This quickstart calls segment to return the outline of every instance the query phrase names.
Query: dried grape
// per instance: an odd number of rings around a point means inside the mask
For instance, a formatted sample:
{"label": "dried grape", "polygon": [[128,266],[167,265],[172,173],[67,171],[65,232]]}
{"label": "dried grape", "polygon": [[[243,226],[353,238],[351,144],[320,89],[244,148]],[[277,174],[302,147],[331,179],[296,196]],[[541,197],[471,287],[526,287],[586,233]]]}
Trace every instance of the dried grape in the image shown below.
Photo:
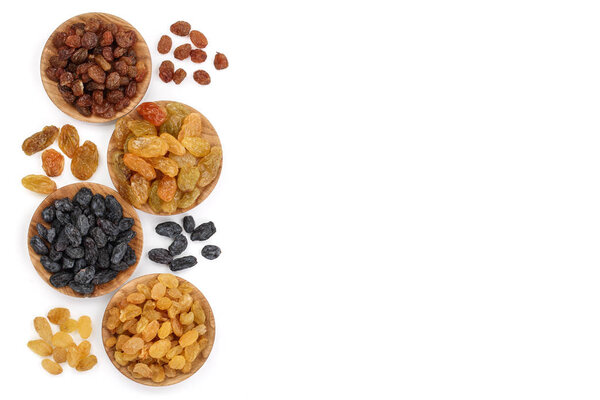
{"label": "dried grape", "polygon": [[181,142],[184,147],[193,155],[196,157],[203,157],[209,154],[211,149],[210,143],[204,139],[200,137],[186,135]]}
{"label": "dried grape", "polygon": [[191,240],[196,241],[203,241],[207,240],[216,233],[216,228],[213,222],[209,220],[209,222],[201,224],[192,232],[191,236]]}
{"label": "dried grape", "polygon": [[160,79],[164,81],[166,83],[170,82],[173,78],[174,72],[174,64],[170,61],[168,60],[164,60],[159,67],[159,75]]}
{"label": "dried grape", "polygon": [[191,27],[191,26],[188,22],[182,21],[177,21],[177,22],[171,25],[170,27],[170,31],[174,34],[180,36],[186,36],[190,33]]}
{"label": "dried grape", "polygon": [[64,166],[64,157],[60,153],[53,149],[46,149],[42,154],[42,167],[45,173],[50,177],[54,177],[58,176],[62,173]]}
{"label": "dried grape", "polygon": [[136,173],[131,178],[131,191],[129,199],[134,206],[139,207],[147,202],[149,193],[150,183],[140,175]]}
{"label": "dried grape", "polygon": [[129,129],[135,136],[152,135],[156,135],[157,131],[155,126],[149,122],[144,120],[141,121],[137,120],[130,120],[127,124]]}
{"label": "dried grape", "polygon": [[205,258],[209,260],[213,260],[219,257],[221,253],[221,251],[219,247],[214,245],[205,245],[201,251],[201,255]]}
{"label": "dried grape", "polygon": [[56,183],[49,178],[43,175],[36,175],[32,174],[24,177],[21,181],[23,186],[27,189],[38,193],[45,194],[50,194],[56,190]]}
{"label": "dried grape", "polygon": [[71,171],[75,177],[81,180],[87,180],[94,174],[98,166],[98,151],[96,145],[89,141],[85,141],[82,146],[81,146],[76,150],[71,163]]}
{"label": "dried grape", "polygon": [[193,78],[198,84],[202,85],[206,85],[210,84],[211,80],[210,75],[204,70],[198,70],[193,73]]}
{"label": "dried grape", "polygon": [[62,373],[63,369],[62,368],[59,364],[52,360],[48,359],[44,359],[41,363],[43,368],[48,372],[53,375],[57,375],[61,373]]}
{"label": "dried grape", "polygon": [[192,62],[196,63],[200,63],[204,62],[207,58],[207,54],[204,50],[200,49],[195,49],[190,51],[190,58]]}
{"label": "dried grape", "polygon": [[27,343],[27,346],[35,353],[39,355],[44,357],[52,354],[52,347],[47,343],[43,340],[39,339],[40,340],[32,340]]}
{"label": "dried grape", "polygon": [[186,149],[182,143],[178,141],[175,137],[168,133],[161,133],[160,138],[164,140],[168,145],[169,146],[168,151],[176,155],[184,155],[186,151]]}
{"label": "dried grape", "polygon": [[201,159],[198,166],[200,173],[200,178],[198,182],[198,187],[204,187],[211,183],[216,177],[219,171],[221,165],[222,157],[222,151],[221,147],[216,146],[211,148],[211,150],[209,154]]}
{"label": "dried grape", "polygon": [[97,363],[97,357],[94,355],[88,355],[81,360],[76,367],[77,371],[86,371],[92,369]]}
{"label": "dried grape", "polygon": [[175,58],[179,60],[183,60],[189,57],[190,53],[192,49],[190,43],[186,43],[181,45],[176,48],[175,49],[173,54]]}
{"label": "dried grape", "polygon": [[208,42],[204,34],[196,30],[192,30],[189,34],[191,42],[197,47],[200,48],[204,48],[207,46]]}
{"label": "dried grape", "polygon": [[186,71],[181,68],[179,68],[174,72],[173,77],[173,82],[178,85],[185,79],[187,75]]}
{"label": "dried grape", "polygon": [[153,102],[146,102],[141,104],[137,107],[137,111],[145,120],[149,122],[155,126],[159,126],[165,122],[167,118],[167,113],[166,109]]}
{"label": "dried grape", "polygon": [[186,116],[183,122],[177,138],[181,142],[186,136],[195,137],[200,137],[202,134],[202,116],[198,113],[191,113]]}
{"label": "dried grape", "polygon": [[228,66],[228,60],[226,56],[224,54],[217,52],[214,58],[214,65],[217,70],[221,70],[227,68]]}
{"label": "dried grape", "polygon": [[190,207],[195,203],[197,199],[200,195],[202,191],[199,188],[195,187],[191,192],[187,192],[183,194],[177,205],[178,208],[185,209]]}
{"label": "dried grape", "polygon": [[63,363],[67,361],[67,350],[64,348],[60,347],[56,347],[53,349],[52,356],[53,358],[56,363]]}
{"label": "dried grape", "polygon": [[46,343],[51,344],[53,335],[51,327],[46,318],[42,317],[35,317],[33,323],[34,321],[34,327],[36,331],[39,335]]}
{"label": "dried grape", "polygon": [[150,181],[156,178],[156,173],[154,167],[142,158],[133,154],[128,153],[124,154],[123,161],[124,163],[129,169],[138,173],[146,180]]}
{"label": "dried grape", "polygon": [[165,141],[156,136],[142,136],[131,139],[128,143],[128,148],[129,152],[144,158],[157,157],[162,156],[168,152],[169,146]]}
{"label": "dried grape", "polygon": [[24,141],[22,145],[22,149],[26,155],[31,155],[35,153],[45,149],[54,143],[59,133],[58,127],[53,126],[45,126],[41,131],[31,136]]}
{"label": "dried grape", "polygon": [[58,136],[58,145],[59,147],[67,157],[72,158],[74,155],[76,150],[79,146],[79,136],[76,128],[71,125],[67,124],[61,127],[60,132]]}
{"label": "dried grape", "polygon": [[172,45],[172,39],[168,36],[166,35],[162,35],[158,43],[157,49],[160,54],[166,54],[170,52]]}
{"label": "dried grape", "polygon": [[183,221],[183,227],[186,233],[192,233],[195,228],[195,221],[193,217],[188,215],[189,216],[184,216]]}
{"label": "dried grape", "polygon": [[170,270],[173,271],[179,271],[188,268],[192,267],[197,264],[197,260],[196,257],[192,256],[185,256],[173,260],[170,264]]}
{"label": "dried grape", "polygon": [[89,316],[81,316],[78,321],[77,329],[78,329],[79,334],[82,338],[87,339],[91,335],[92,329],[92,325],[91,320]]}
{"label": "dried grape", "polygon": [[200,170],[196,167],[182,167],[177,177],[177,184],[180,190],[184,192],[190,192],[195,188],[198,181],[200,177]]}

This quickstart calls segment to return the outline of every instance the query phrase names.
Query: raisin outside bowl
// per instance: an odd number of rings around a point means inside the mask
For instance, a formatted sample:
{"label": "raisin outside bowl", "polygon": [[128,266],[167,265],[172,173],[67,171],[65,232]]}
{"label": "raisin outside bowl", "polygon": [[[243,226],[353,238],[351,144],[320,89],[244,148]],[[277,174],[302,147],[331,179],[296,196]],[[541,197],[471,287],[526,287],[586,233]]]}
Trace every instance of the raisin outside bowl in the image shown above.
{"label": "raisin outside bowl", "polygon": [[146,284],[150,282],[155,281],[160,274],[147,274],[134,279],[128,282],[115,293],[106,307],[102,322],[102,339],[105,350],[108,357],[115,367],[126,377],[140,384],[151,386],[167,386],[179,383],[196,373],[205,363],[209,356],[214,344],[216,329],[214,315],[209,303],[203,294],[193,285],[188,281],[178,276],[179,284],[186,283],[193,287],[190,294],[194,300],[198,300],[201,304],[206,316],[205,324],[207,328],[206,336],[208,340],[208,345],[202,350],[200,354],[192,363],[190,371],[186,373],[180,373],[173,377],[166,377],[164,381],[160,382],[155,382],[149,378],[145,378],[135,377],[128,368],[117,363],[114,356],[115,351],[114,347],[109,348],[106,344],[108,339],[113,335],[107,327],[107,321],[110,315],[109,310],[122,304],[127,302],[126,298],[131,293],[136,292],[138,284]]}
{"label": "raisin outside bowl", "polygon": [[[130,24],[126,21],[116,16],[105,13],[85,13],[71,18],[64,22],[52,32],[43,49],[41,55],[40,70],[42,83],[47,94],[53,103],[62,111],[66,114],[78,120],[93,123],[105,123],[119,118],[134,109],[144,96],[150,83],[152,72],[152,65],[150,51],[144,39],[138,31]],[[88,116],[84,115],[77,110],[74,103],[69,103],[62,95],[57,82],[50,79],[47,73],[48,68],[52,67],[50,61],[51,57],[58,55],[58,50],[53,43],[53,39],[58,32],[65,31],[75,24],[84,23],[92,18],[96,18],[106,24],[112,23],[127,30],[134,31],[136,38],[136,42],[132,47],[136,52],[137,62],[144,66],[146,71],[145,76],[137,83],[137,87],[135,95],[131,97],[129,105],[107,117],[103,117],[92,113]],[[106,71],[106,76],[115,69]]]}
{"label": "raisin outside bowl", "polygon": [[[120,171],[120,166],[122,166],[123,149],[119,147],[114,130],[108,145],[107,155],[108,171],[114,186],[121,195],[127,199],[123,175]],[[168,213],[164,212],[158,213],[153,210],[147,202],[137,209],[155,215],[175,215],[188,212],[197,206],[202,202],[210,195],[217,184],[222,170],[223,161],[222,159],[216,176],[213,181],[202,189],[202,191],[196,200],[190,207],[184,208],[179,208],[173,213]],[[208,119],[201,113],[189,106],[179,102],[177,102],[187,107],[190,112],[201,114],[202,120],[202,137],[206,139],[212,146],[218,146],[222,147],[219,137],[215,129]],[[136,120],[143,120],[142,116],[135,109],[126,116]],[[158,105],[164,106],[175,101],[154,101]]]}
{"label": "raisin outside bowl", "polygon": [[[69,296],[82,298],[85,297],[94,297],[101,296],[114,291],[130,278],[137,266],[142,255],[143,243],[143,236],[142,227],[135,209],[127,202],[114,190],[101,184],[86,182],[81,182],[62,187],[47,196],[40,204],[32,216],[27,235],[27,246],[30,258],[33,265],[39,275],[49,286],[58,291]],[[42,211],[56,200],[66,198],[72,199],[79,190],[84,187],[89,188],[93,194],[112,195],[121,205],[123,209],[123,217],[133,218],[134,223],[131,229],[135,232],[135,236],[129,243],[137,258],[134,264],[125,270],[118,273],[116,277],[107,283],[96,285],[94,291],[88,295],[83,295],[76,292],[68,286],[57,288],[50,284],[50,278],[52,274],[43,267],[40,260],[41,256],[34,251],[30,245],[30,239],[39,234],[36,227],[38,223],[48,226],[51,225],[43,220],[42,215]]]}

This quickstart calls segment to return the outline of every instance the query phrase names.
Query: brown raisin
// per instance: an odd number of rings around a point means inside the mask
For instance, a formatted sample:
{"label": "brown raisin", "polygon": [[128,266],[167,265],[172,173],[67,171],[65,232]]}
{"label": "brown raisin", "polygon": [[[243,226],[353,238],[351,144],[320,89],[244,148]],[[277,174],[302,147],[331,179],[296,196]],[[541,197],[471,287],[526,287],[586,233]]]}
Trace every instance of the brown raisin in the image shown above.
{"label": "brown raisin", "polygon": [[92,104],[92,99],[90,95],[88,94],[84,94],[78,98],[76,102],[76,106],[81,107],[90,107]]}
{"label": "brown raisin", "polygon": [[110,46],[113,42],[114,39],[112,33],[109,31],[107,30],[103,32],[100,41],[100,46]]}
{"label": "brown raisin", "polygon": [[174,73],[173,78],[173,82],[175,82],[175,84],[179,84],[185,79],[187,75],[186,71],[181,68],[178,68]]}
{"label": "brown raisin", "polygon": [[126,31],[118,31],[116,35],[115,36],[115,40],[120,47],[125,49],[130,47],[134,44],[136,40],[136,36],[134,31],[130,30]]}
{"label": "brown raisin", "polygon": [[174,65],[171,61],[167,60],[166,60],[161,63],[161,64],[159,68],[159,75],[160,79],[164,81],[166,83],[170,82],[173,78],[174,72]]}
{"label": "brown raisin", "polygon": [[59,176],[62,172],[64,167],[64,157],[57,151],[53,149],[46,149],[42,154],[42,167],[48,177],[53,177]]}
{"label": "brown raisin", "polygon": [[201,85],[206,85],[210,84],[211,81],[210,76],[206,71],[202,70],[198,70],[193,73],[193,79],[198,83]]}
{"label": "brown raisin", "polygon": [[63,86],[59,84],[58,86],[58,90],[61,95],[66,102],[70,104],[71,104],[76,101],[76,97],[72,92],[72,90],[68,87],[67,86]]}
{"label": "brown raisin", "polygon": [[166,54],[170,52],[172,45],[172,40],[169,36],[165,35],[162,35],[159,41],[157,49],[160,54]]}
{"label": "brown raisin", "polygon": [[120,75],[116,72],[112,72],[107,76],[106,80],[105,85],[107,89],[115,89],[119,88],[120,84]]}
{"label": "brown raisin", "polygon": [[137,85],[136,81],[131,81],[127,86],[126,91],[125,89],[125,94],[128,98],[132,98],[136,95],[137,91]]}
{"label": "brown raisin", "polygon": [[183,60],[190,56],[191,49],[191,45],[187,43],[179,46],[174,50],[174,56],[176,59]]}
{"label": "brown raisin", "polygon": [[193,44],[197,47],[200,48],[204,48],[207,46],[208,42],[204,34],[196,30],[192,30],[189,35],[190,35],[190,39]]}
{"label": "brown raisin", "polygon": [[69,35],[65,40],[65,44],[69,47],[73,48],[77,48],[81,46],[81,37],[76,35]]}
{"label": "brown raisin", "polygon": [[146,64],[140,61],[139,60],[136,64],[137,74],[135,77],[135,81],[138,82],[142,82],[145,77],[147,73],[147,69]]}
{"label": "brown raisin", "polygon": [[81,46],[84,48],[88,49],[92,49],[97,46],[98,42],[98,37],[95,33],[90,31],[91,32],[88,32],[84,33],[81,39]]}
{"label": "brown raisin", "polygon": [[90,77],[93,81],[97,83],[102,84],[106,81],[106,76],[105,72],[100,66],[96,65],[91,65],[87,72]]}
{"label": "brown raisin", "polygon": [[53,126],[46,126],[40,132],[36,133],[25,140],[22,145],[22,149],[26,155],[31,155],[35,153],[45,149],[54,143],[58,135],[59,131],[57,127]]}
{"label": "brown raisin", "polygon": [[118,60],[120,61],[116,61],[113,65],[114,70],[120,74],[118,75],[126,75],[127,71],[127,65],[124,61]]}
{"label": "brown raisin", "polygon": [[85,24],[85,31],[88,32],[96,32],[101,29],[102,23],[98,18],[91,17],[93,18],[88,19]]}
{"label": "brown raisin", "polygon": [[[103,71],[106,72],[110,70],[111,70],[112,66],[101,54],[98,54],[94,56],[94,60],[98,66],[100,66]],[[89,71],[88,69],[88,73],[89,75]]]}
{"label": "brown raisin", "polygon": [[228,61],[227,57],[223,54],[217,52],[214,59],[214,65],[217,70],[221,70],[227,68],[228,66]]}
{"label": "brown raisin", "polygon": [[170,30],[173,34],[180,36],[187,36],[190,32],[191,26],[188,22],[182,21],[177,21],[177,22],[171,25]]}
{"label": "brown raisin", "polygon": [[200,63],[204,62],[207,58],[207,54],[204,50],[200,49],[193,49],[195,50],[191,50],[190,57],[192,62],[196,63]]}
{"label": "brown raisin", "polygon": [[72,83],[71,88],[72,91],[75,96],[82,96],[84,92],[84,85],[81,79],[77,79]]}
{"label": "brown raisin", "polygon": [[71,163],[71,171],[75,177],[81,180],[87,180],[94,174],[98,166],[98,151],[96,145],[89,141],[85,141],[82,146],[81,146],[76,150]]}
{"label": "brown raisin", "polygon": [[65,45],[65,41],[67,37],[67,33],[63,32],[57,32],[54,36],[52,40],[53,40],[53,43],[54,47],[58,49],[59,48]]}
{"label": "brown raisin", "polygon": [[72,158],[76,150],[79,146],[79,136],[76,128],[71,125],[67,124],[62,126],[58,137],[58,145],[59,147],[67,157]]}

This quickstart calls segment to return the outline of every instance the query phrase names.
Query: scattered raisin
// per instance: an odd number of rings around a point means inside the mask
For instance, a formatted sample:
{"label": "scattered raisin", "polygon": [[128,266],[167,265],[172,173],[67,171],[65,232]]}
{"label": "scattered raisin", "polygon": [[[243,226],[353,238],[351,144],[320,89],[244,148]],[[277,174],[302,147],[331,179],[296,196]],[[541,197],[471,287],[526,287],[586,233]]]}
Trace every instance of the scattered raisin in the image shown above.
{"label": "scattered raisin", "polygon": [[174,73],[173,78],[173,82],[175,82],[175,84],[179,84],[185,79],[187,75],[186,71],[181,68],[178,68]]}
{"label": "scattered raisin", "polygon": [[201,251],[201,255],[205,258],[211,260],[213,260],[219,257],[221,253],[221,251],[219,247],[214,245],[205,245]]}
{"label": "scattered raisin", "polygon": [[167,60],[166,60],[161,63],[161,64],[159,68],[159,75],[160,79],[164,81],[166,83],[170,82],[173,78],[174,72],[174,65],[171,61]]}
{"label": "scattered raisin", "polygon": [[81,180],[87,180],[94,174],[98,166],[98,151],[96,145],[89,141],[85,141],[83,145],[76,149],[71,162],[71,171],[75,177]]}
{"label": "scattered raisin", "polygon": [[189,33],[191,42],[197,47],[200,48],[204,48],[207,46],[208,42],[204,34],[196,30],[193,30]]}
{"label": "scattered raisin", "polygon": [[200,63],[204,62],[207,58],[207,54],[204,50],[200,49],[193,49],[195,50],[191,50],[190,56],[192,61],[195,63]]}
{"label": "scattered raisin", "polygon": [[202,70],[198,70],[193,73],[193,79],[198,83],[201,85],[206,85],[210,84],[211,81],[210,76],[206,71]]}
{"label": "scattered raisin", "polygon": [[170,30],[173,34],[180,36],[186,36],[190,33],[191,27],[191,26],[188,22],[182,21],[177,21],[177,22],[171,25]]}
{"label": "scattered raisin", "polygon": [[221,70],[224,69],[228,67],[228,61],[227,57],[223,54],[217,52],[214,59],[214,65],[217,70]]}
{"label": "scattered raisin", "polygon": [[161,54],[166,54],[170,52],[172,45],[172,40],[169,36],[165,35],[162,35],[158,43],[158,52]]}
{"label": "scattered raisin", "polygon": [[38,193],[45,194],[50,194],[56,190],[56,183],[49,178],[43,175],[28,175],[21,179],[22,184],[25,188]]}
{"label": "scattered raisin", "polygon": [[22,149],[26,155],[31,155],[35,153],[45,149],[54,143],[58,135],[59,131],[57,127],[53,126],[46,126],[39,132],[31,136],[24,141],[22,145]]}
{"label": "scattered raisin", "polygon": [[53,177],[59,176],[62,172],[64,167],[64,157],[60,153],[53,149],[46,149],[42,154],[42,167],[48,177]]}
{"label": "scattered raisin", "polygon": [[179,60],[183,60],[190,56],[191,49],[192,49],[190,44],[186,43],[179,46],[174,50],[174,57]]}

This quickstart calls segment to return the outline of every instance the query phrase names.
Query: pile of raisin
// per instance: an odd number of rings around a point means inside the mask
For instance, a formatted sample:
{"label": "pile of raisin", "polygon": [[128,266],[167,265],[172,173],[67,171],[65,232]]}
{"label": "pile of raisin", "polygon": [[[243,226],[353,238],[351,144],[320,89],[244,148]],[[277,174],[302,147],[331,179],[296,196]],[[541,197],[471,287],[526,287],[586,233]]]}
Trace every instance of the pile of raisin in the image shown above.
{"label": "pile of raisin", "polygon": [[22,180],[22,185],[26,188],[35,192],[46,194],[52,193],[56,188],[56,183],[48,177],[60,176],[64,168],[64,156],[54,149],[46,149],[57,140],[59,148],[71,159],[71,170],[73,175],[80,180],[87,180],[97,171],[99,155],[96,145],[89,141],[85,141],[80,147],[78,133],[76,127],[66,124],[60,130],[54,126],[46,126],[41,131],[34,134],[25,140],[22,145],[22,150],[28,155],[32,155],[40,151],[44,150],[41,156],[43,169],[47,176],[34,174],[25,176]]}
{"label": "pile of raisin", "polygon": [[[148,254],[149,259],[157,263],[168,265],[171,271],[177,271],[195,266],[198,262],[195,256],[187,256],[175,258],[186,250],[188,243],[187,239],[182,233],[184,230],[189,234],[192,241],[206,241],[216,233],[216,228],[213,222],[203,223],[196,227],[193,216],[185,216],[183,219],[183,227],[175,222],[170,221],[161,223],[156,226],[155,230],[157,234],[174,239],[168,249],[159,248],[151,249]],[[200,254],[209,260],[213,260],[219,257],[221,251],[218,246],[210,245],[205,245]]]}
{"label": "pile of raisin", "polygon": [[[208,45],[208,41],[202,32],[195,30],[191,30],[191,26],[188,22],[182,21],[178,21],[171,25],[170,30],[173,34],[183,37],[189,36],[191,42],[197,48],[193,49],[191,44],[187,43],[181,45],[175,48],[172,55],[178,60],[184,60],[189,57],[193,63],[202,63],[208,58],[207,53],[203,50]],[[170,60],[164,60],[159,67],[159,76],[165,83],[174,82],[179,85],[187,75],[186,71],[181,68],[175,70],[174,65]],[[172,39],[167,35],[163,35],[160,39],[158,43],[157,49],[160,54],[166,54],[170,52],[172,47]],[[193,78],[199,85],[208,85],[211,81],[210,75],[204,70],[196,70],[193,74]],[[217,52],[213,63],[216,70],[221,70],[228,67],[228,62],[227,58],[224,54]]]}
{"label": "pile of raisin", "polygon": [[89,188],[81,188],[72,199],[66,198],[59,199],[42,211],[42,218],[49,226],[40,223],[36,226],[38,234],[30,237],[30,246],[40,257],[40,263],[51,275],[49,282],[56,288],[68,286],[74,291],[83,295],[93,294],[96,286],[112,281],[122,271],[126,270],[136,263],[138,257],[128,243],[137,235],[133,230],[134,220],[123,215],[122,205],[111,195],[103,196],[99,194],[93,194]]}
{"label": "pile of raisin", "polygon": [[108,119],[114,118],[115,114],[127,107],[137,92],[137,84],[143,81],[147,73],[146,64],[138,60],[134,46],[138,39],[135,31],[111,23],[107,23],[96,18],[90,18],[87,22],[72,24],[66,31],[59,31],[51,39],[55,52],[48,60],[50,65],[45,72],[48,78],[58,83],[58,91],[66,102],[73,105],[80,114],[86,117],[93,115]]}
{"label": "pile of raisin", "polygon": [[109,309],[103,325],[112,335],[104,342],[109,355],[120,365],[126,368],[135,379],[149,379],[156,383],[163,382],[167,377],[172,378],[181,373],[185,374],[191,372],[193,361],[206,359],[210,352],[209,339],[214,333],[214,325],[210,323],[200,301],[193,297],[194,286],[171,274],[161,274],[156,278],[146,284],[138,284],[135,291],[125,294],[115,307]]}
{"label": "pile of raisin", "polygon": [[192,206],[204,190],[217,177],[222,159],[222,150],[220,146],[212,146],[202,135],[202,116],[198,113],[191,113],[187,107],[180,103],[168,103],[165,107],[152,102],[146,102],[137,107],[137,112],[144,119],[138,120],[126,115],[117,121],[114,134],[115,142],[121,149],[113,153],[114,174],[116,178],[115,184],[122,196],[138,209],[148,202],[154,212],[172,214],[178,209],[184,209]]}
{"label": "pile of raisin", "polygon": [[[33,352],[43,357],[53,357],[42,360],[42,367],[51,374],[56,375],[60,374],[63,370],[60,364],[67,362],[69,366],[79,371],[86,371],[92,369],[97,363],[96,355],[90,354],[91,344],[88,340],[92,332],[92,324],[89,316],[82,316],[77,320],[71,318],[70,311],[66,308],[54,308],[48,312],[47,317],[35,317],[33,321],[35,329],[41,339],[28,341],[27,345]],[[71,332],[78,331],[79,335],[83,339],[79,344],[75,344]],[[59,326],[59,330],[54,334],[51,326],[48,321]]]}

